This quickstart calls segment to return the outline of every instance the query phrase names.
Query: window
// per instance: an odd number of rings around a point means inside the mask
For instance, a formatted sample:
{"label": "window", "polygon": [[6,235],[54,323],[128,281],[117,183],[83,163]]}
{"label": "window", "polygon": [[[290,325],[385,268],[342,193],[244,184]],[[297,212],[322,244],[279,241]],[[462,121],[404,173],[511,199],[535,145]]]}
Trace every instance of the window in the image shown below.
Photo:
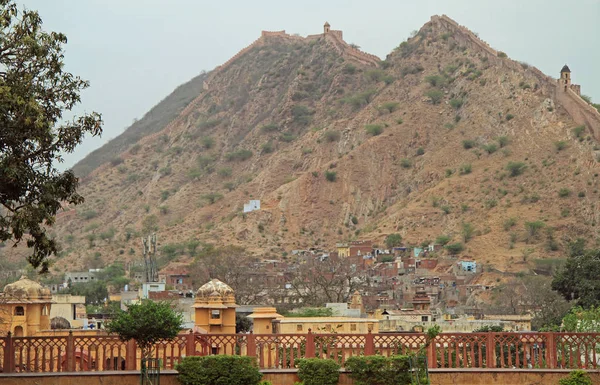
{"label": "window", "polygon": [[368,331],[372,331],[373,329],[373,323],[369,323],[368,326]]}
{"label": "window", "polygon": [[44,305],[42,309],[42,314],[43,316],[47,316],[48,314],[48,309],[47,305]]}
{"label": "window", "polygon": [[350,331],[356,331],[357,329],[357,325],[355,324],[351,324],[350,327]]}
{"label": "window", "polygon": [[427,322],[428,320],[428,316],[422,316],[421,319],[422,322]]}
{"label": "window", "polygon": [[220,316],[220,310],[212,310],[211,313],[211,319],[218,319],[222,318]]}
{"label": "window", "polygon": [[25,315],[25,311],[23,306],[18,306],[14,308],[16,309],[15,310],[14,315],[17,316],[23,316]]}
{"label": "window", "polygon": [[303,327],[302,324],[297,324],[296,331],[300,331],[299,332],[303,331]]}

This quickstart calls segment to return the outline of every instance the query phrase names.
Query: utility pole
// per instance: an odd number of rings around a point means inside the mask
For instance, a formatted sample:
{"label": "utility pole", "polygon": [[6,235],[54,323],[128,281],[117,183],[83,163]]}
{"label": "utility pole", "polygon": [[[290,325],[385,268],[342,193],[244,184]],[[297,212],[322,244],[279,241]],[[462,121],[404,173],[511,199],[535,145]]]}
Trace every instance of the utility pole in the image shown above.
{"label": "utility pole", "polygon": [[143,252],[144,261],[145,265],[145,282],[158,282],[158,275],[156,263],[156,234],[154,233],[142,238]]}

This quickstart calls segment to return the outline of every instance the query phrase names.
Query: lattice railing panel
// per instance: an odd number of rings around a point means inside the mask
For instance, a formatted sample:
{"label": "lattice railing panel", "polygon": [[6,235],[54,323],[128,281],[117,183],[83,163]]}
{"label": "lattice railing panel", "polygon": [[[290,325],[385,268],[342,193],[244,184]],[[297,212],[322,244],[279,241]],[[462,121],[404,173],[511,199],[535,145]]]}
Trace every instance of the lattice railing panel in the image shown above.
{"label": "lattice railing panel", "polygon": [[267,369],[285,369],[294,368],[298,359],[305,357],[306,351],[306,335],[283,335],[273,334],[271,335],[256,335],[255,338],[257,362],[260,368]]}
{"label": "lattice railing panel", "polygon": [[126,370],[127,344],[116,337],[108,336],[73,336],[75,371],[95,371],[122,370]]}
{"label": "lattice railing panel", "polygon": [[416,352],[424,346],[426,342],[425,336],[421,334],[373,334],[375,354],[378,354],[388,356],[392,355],[413,353]]}
{"label": "lattice railing panel", "polygon": [[600,368],[600,335],[589,333],[558,333],[555,335],[556,355],[556,360],[558,368],[578,369],[576,368],[587,369],[596,369]]}
{"label": "lattice railing panel", "polygon": [[193,355],[193,351],[188,355],[186,343],[188,338],[184,335],[179,335],[171,341],[161,341],[154,345],[152,353],[155,358],[160,359],[162,369],[174,369],[176,364],[180,362],[183,356]]}
{"label": "lattice railing panel", "polygon": [[439,334],[432,343],[436,352],[435,359],[435,367],[442,368],[482,368],[487,366],[486,358],[487,350],[486,342],[487,338],[485,334],[467,333],[462,334]]}
{"label": "lattice railing panel", "polygon": [[43,337],[39,338],[31,337],[17,337],[12,339],[12,344],[14,351],[14,372],[54,372],[63,371],[67,368],[62,364],[66,358],[67,346],[67,337]]}
{"label": "lattice railing panel", "polygon": [[547,336],[543,333],[498,333],[494,335],[494,354],[495,364],[488,367],[505,368],[518,368],[522,369],[533,368],[545,368],[549,367],[549,358],[547,348]]}
{"label": "lattice railing panel", "polygon": [[363,355],[366,341],[366,336],[357,334],[329,334],[325,335],[321,334],[314,334],[315,348],[315,353],[316,357],[326,359],[333,359],[341,365],[343,366],[347,358],[359,355]]}
{"label": "lattice railing panel", "polygon": [[195,340],[195,346],[196,348],[195,355],[209,355],[214,354],[237,355],[246,355],[247,347],[247,335],[243,334],[227,334],[219,335],[197,334]]}

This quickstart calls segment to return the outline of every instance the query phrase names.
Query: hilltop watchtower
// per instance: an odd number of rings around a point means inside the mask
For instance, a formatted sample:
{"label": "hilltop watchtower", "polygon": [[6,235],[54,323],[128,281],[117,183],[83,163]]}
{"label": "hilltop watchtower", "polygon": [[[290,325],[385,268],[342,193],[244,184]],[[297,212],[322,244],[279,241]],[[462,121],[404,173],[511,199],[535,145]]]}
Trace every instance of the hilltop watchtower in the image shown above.
{"label": "hilltop watchtower", "polygon": [[580,85],[576,85],[571,83],[571,71],[567,65],[565,64],[562,68],[560,74],[559,84],[562,90],[565,92],[569,89],[570,89],[578,95],[580,95]]}
{"label": "hilltop watchtower", "polygon": [[330,24],[327,22],[325,22],[324,27],[324,34],[326,34],[330,32]]}

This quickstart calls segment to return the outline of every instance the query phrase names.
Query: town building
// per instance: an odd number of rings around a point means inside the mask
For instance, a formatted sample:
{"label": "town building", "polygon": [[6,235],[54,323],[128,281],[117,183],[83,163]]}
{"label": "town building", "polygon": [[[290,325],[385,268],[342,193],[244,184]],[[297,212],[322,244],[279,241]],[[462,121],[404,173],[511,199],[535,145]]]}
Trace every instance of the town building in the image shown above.
{"label": "town building", "polygon": [[234,334],[236,330],[236,308],[234,292],[231,287],[217,279],[214,279],[199,288],[196,293],[195,301],[192,307],[195,309],[195,327],[208,333],[215,334]]}
{"label": "town building", "polygon": [[13,283],[6,285],[0,296],[0,332],[4,334],[10,332],[15,336],[30,336],[35,335],[38,331],[50,328],[50,316],[52,301],[52,296],[50,290],[37,282],[30,280],[26,276],[22,276],[19,280]]}

